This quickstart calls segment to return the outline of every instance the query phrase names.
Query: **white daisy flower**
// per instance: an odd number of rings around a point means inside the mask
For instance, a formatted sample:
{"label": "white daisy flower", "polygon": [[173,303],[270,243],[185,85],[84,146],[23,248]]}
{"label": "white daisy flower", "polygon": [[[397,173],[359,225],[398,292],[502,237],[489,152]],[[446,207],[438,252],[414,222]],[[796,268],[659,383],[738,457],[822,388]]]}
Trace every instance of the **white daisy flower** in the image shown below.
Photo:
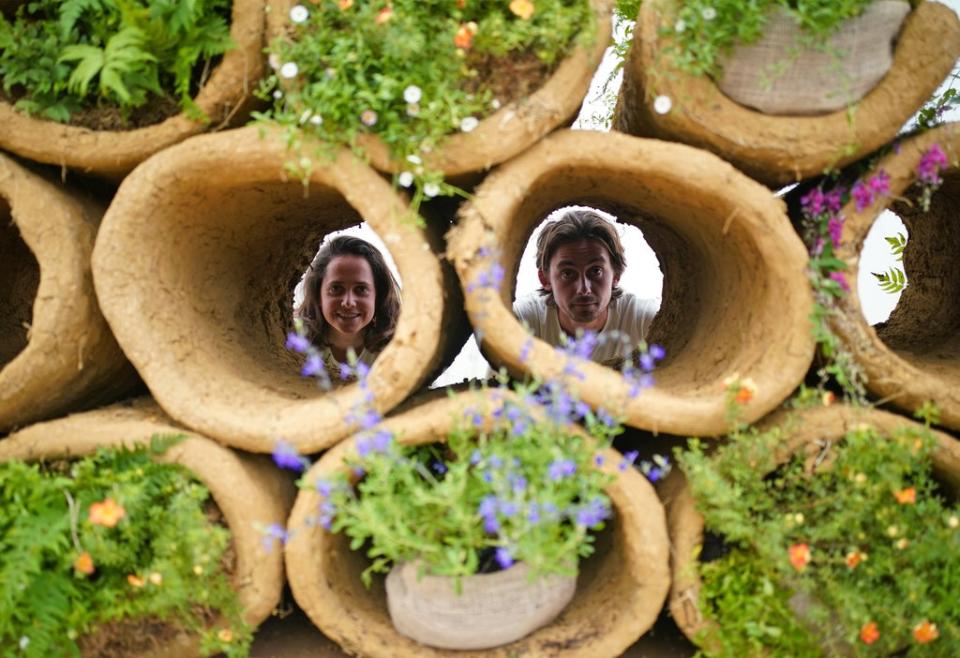
{"label": "white daisy flower", "polygon": [[707,7],[702,10],[701,14],[704,20],[711,21],[716,18],[717,13],[714,7]]}
{"label": "white daisy flower", "polygon": [[280,73],[281,77],[289,79],[296,77],[299,71],[297,64],[294,62],[288,62],[283,64],[280,68]]}
{"label": "white daisy flower", "polygon": [[301,115],[298,122],[302,125],[306,123],[311,117],[312,111],[308,109],[304,111]]}
{"label": "white daisy flower", "polygon": [[460,130],[465,133],[468,133],[472,131],[477,127],[479,123],[478,119],[472,116],[470,116],[461,120],[460,125]]}
{"label": "white daisy flower", "polygon": [[422,91],[417,85],[410,85],[404,89],[403,96],[404,100],[409,104],[416,104],[422,99]]}
{"label": "white daisy flower", "polygon": [[408,188],[411,186],[414,180],[414,174],[408,171],[404,171],[398,175],[398,182],[401,187]]}
{"label": "white daisy flower", "polygon": [[268,62],[271,68],[274,70],[278,69],[281,65],[280,56],[276,53],[271,53],[268,58]]}
{"label": "white daisy flower", "polygon": [[290,19],[293,23],[298,24],[305,22],[309,16],[309,12],[305,6],[301,5],[296,5],[290,9],[289,15]]}
{"label": "white daisy flower", "polygon": [[425,196],[432,198],[439,194],[440,190],[439,186],[435,183],[426,183],[423,189]]}
{"label": "white daisy flower", "polygon": [[273,98],[279,100],[283,95],[282,91],[278,89],[279,90],[274,90],[272,94]]}
{"label": "white daisy flower", "polygon": [[659,114],[667,114],[672,109],[672,101],[670,97],[665,95],[660,95],[655,98],[653,105],[653,110]]}
{"label": "white daisy flower", "polygon": [[496,110],[500,109],[501,105],[501,101],[499,99],[495,98],[491,100],[491,107],[495,110]]}
{"label": "white daisy flower", "polygon": [[682,19],[678,19],[674,25],[674,29],[676,33],[680,33],[684,32],[686,28],[686,22]]}
{"label": "white daisy flower", "polygon": [[422,159],[418,156],[414,154],[409,154],[411,155],[406,156],[406,160],[411,164],[418,165],[422,164]]}
{"label": "white daisy flower", "polygon": [[317,126],[321,125],[323,121],[322,117],[318,114],[314,114],[310,119],[310,123],[315,126]]}

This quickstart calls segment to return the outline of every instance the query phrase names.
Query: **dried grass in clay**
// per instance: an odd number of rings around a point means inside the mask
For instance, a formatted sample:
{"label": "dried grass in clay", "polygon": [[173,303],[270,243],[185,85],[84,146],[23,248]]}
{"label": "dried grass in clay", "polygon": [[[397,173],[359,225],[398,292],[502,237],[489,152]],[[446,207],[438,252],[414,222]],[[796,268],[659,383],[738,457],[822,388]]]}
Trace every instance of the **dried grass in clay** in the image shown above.
{"label": "dried grass in clay", "polygon": [[137,376],[125,358],[102,315],[95,296],[90,263],[94,242],[104,207],[67,186],[54,183],[0,153],[0,303],[4,310],[0,319],[0,433],[27,423],[117,399],[137,384]]}
{"label": "dried grass in clay", "polygon": [[[406,638],[395,630],[388,614],[383,578],[375,579],[370,590],[363,586],[360,575],[369,563],[360,551],[349,551],[349,539],[306,522],[315,515],[322,498],[313,488],[300,491],[288,524],[291,536],[286,548],[288,575],[296,600],[317,627],[349,653],[373,657],[507,656],[563,656],[598,658],[620,655],[655,623],[669,585],[666,567],[669,550],[660,502],[651,486],[636,469],[627,469],[607,490],[615,512],[608,529],[597,538],[597,552],[581,564],[574,598],[555,621],[520,640],[485,651],[455,651],[430,648]],[[499,392],[465,392],[454,397],[426,396],[385,421],[382,428],[393,432],[401,444],[415,445],[441,442],[467,410],[492,406]],[[305,476],[310,483],[345,468],[343,458],[357,449],[352,438],[329,450]],[[606,460],[615,470],[621,455],[611,450]]]}
{"label": "dried grass in clay", "polygon": [[328,163],[315,159],[308,186],[284,172],[290,156],[277,135],[250,128],[196,137],[153,157],[123,182],[108,212],[94,254],[95,282],[104,312],[119,341],[159,403],[174,419],[225,444],[257,452],[270,452],[280,438],[307,454],[330,446],[350,432],[349,413],[363,397],[356,383],[327,392],[299,374],[302,358],[284,348],[286,334],[292,327],[292,291],[327,233],[367,221],[387,245],[400,273],[403,290],[401,312],[394,337],[373,364],[368,381],[381,414],[398,404],[456,354],[466,335],[455,276],[439,262],[441,222],[422,229],[413,222],[406,201],[378,174],[345,151]]}
{"label": "dried grass in clay", "polygon": [[[764,188],[709,153],[683,145],[640,139],[620,134],[561,131],[497,170],[478,188],[474,199],[461,210],[461,222],[451,233],[449,252],[466,292],[466,308],[490,358],[514,371],[557,377],[564,369],[564,357],[537,339],[525,351],[528,335],[510,311],[515,275],[522,251],[535,226],[553,210],[568,205],[585,205],[609,211],[621,221],[637,225],[657,255],[664,274],[663,302],[647,340],[665,345],[667,357],[655,374],[655,386],[631,397],[631,385],[620,373],[593,363],[584,364],[585,380],[573,383],[578,396],[591,405],[622,413],[626,424],[642,429],[681,435],[718,435],[726,432],[724,380],[736,374],[754,379],[757,393],[744,409],[744,419],[750,423],[777,406],[800,383],[812,360],[814,346],[809,319],[813,301],[805,274],[806,251],[787,220],[784,205]],[[495,287],[483,285],[494,263],[500,263],[508,275]]]}
{"label": "dried grass in clay", "polygon": [[[960,232],[956,220],[960,205],[960,171],[956,168],[960,154],[960,124],[946,124],[921,135],[903,140],[895,151],[879,161],[865,179],[882,170],[889,175],[890,188],[882,203],[871,204],[858,212],[854,199],[840,212],[846,218],[838,254],[847,264],[847,280],[852,290],[838,301],[836,314],[830,316],[831,324],[866,375],[866,386],[875,395],[904,410],[913,411],[929,399],[939,406],[943,425],[960,430],[960,279],[956,266],[956,255],[960,245]],[[903,266],[908,282],[897,306],[885,322],[872,327],[866,321],[860,306],[857,283],[861,247],[875,220],[888,207],[903,220],[910,238],[903,254]],[[913,201],[902,200],[910,187],[916,183],[918,167],[924,155],[937,144],[951,165],[940,174],[944,183],[932,196],[929,211],[925,212]]]}
{"label": "dried grass in clay", "polygon": [[0,102],[0,147],[36,161],[62,166],[112,179],[121,178],[153,153],[199,133],[242,123],[255,102],[253,93],[263,70],[263,48],[265,0],[233,0],[230,35],[236,46],[226,51],[193,100],[209,120],[205,122],[192,119],[182,112],[153,125],[127,130],[96,130],[63,124],[22,113],[7,102]]}
{"label": "dried grass in clay", "polygon": [[[852,118],[846,109],[815,117],[768,115],[738,104],[726,96],[709,77],[687,75],[673,65],[665,39],[659,35],[672,0],[644,1],[638,18],[635,39],[625,66],[625,74],[614,122],[615,129],[634,135],[679,141],[713,151],[749,175],[770,186],[780,186],[823,173],[827,169],[845,166],[891,141],[907,120],[924,104],[951,71],[960,53],[960,21],[951,9],[937,2],[923,2],[907,17],[895,49],[893,65],[882,81],[857,104]],[[662,115],[654,110],[654,100],[661,95],[672,100],[672,108]]]}
{"label": "dried grass in clay", "polygon": [[[231,532],[235,565],[232,576],[243,613],[243,620],[254,628],[264,621],[279,603],[284,582],[282,551],[278,547],[268,548],[259,529],[273,523],[282,524],[293,501],[295,491],[290,478],[274,466],[269,458],[231,451],[204,437],[184,429],[172,421],[148,397],[30,426],[0,442],[0,461],[15,459],[30,461],[86,456],[100,447],[131,446],[149,442],[152,436],[186,435],[185,439],[157,457],[161,462],[180,464],[192,472],[209,491]],[[154,645],[146,655],[156,658],[199,656],[198,637],[180,633],[164,632],[164,642]]]}

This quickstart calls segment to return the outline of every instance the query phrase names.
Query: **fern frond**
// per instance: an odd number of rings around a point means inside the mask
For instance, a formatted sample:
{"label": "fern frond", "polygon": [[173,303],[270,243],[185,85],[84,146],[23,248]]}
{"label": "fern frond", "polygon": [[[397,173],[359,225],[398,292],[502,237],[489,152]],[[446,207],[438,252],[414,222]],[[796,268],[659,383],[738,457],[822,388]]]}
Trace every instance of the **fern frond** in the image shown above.
{"label": "fern frond", "polygon": [[102,0],[66,0],[60,5],[59,22],[61,33],[65,38],[72,31],[82,14],[88,11],[94,11],[99,10],[104,11],[109,10],[109,3]]}
{"label": "fern frond", "polygon": [[885,292],[892,294],[901,292],[907,285],[907,279],[904,271],[894,265],[886,273],[879,273],[873,272],[872,275],[876,278],[881,289]]}
{"label": "fern frond", "polygon": [[903,258],[903,252],[907,245],[907,237],[902,233],[898,233],[896,237],[887,236],[883,239],[890,245],[892,255],[897,256],[897,262],[902,262]]}
{"label": "fern frond", "polygon": [[104,50],[95,46],[80,44],[65,47],[58,60],[58,63],[79,61],[68,79],[68,90],[82,98],[86,96],[91,82],[103,68],[105,63],[105,55]]}

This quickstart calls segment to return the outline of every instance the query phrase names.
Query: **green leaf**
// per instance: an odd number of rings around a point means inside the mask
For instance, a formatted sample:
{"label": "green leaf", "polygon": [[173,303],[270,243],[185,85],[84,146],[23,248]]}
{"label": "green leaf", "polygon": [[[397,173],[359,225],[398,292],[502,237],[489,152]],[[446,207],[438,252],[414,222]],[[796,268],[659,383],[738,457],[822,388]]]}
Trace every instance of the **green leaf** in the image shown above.
{"label": "green leaf", "polygon": [[907,286],[907,279],[905,273],[899,267],[893,266],[885,273],[871,273],[876,278],[881,289],[886,292],[892,294],[901,292]]}
{"label": "green leaf", "polygon": [[59,58],[58,62],[70,62],[79,61],[70,76],[68,83],[68,89],[73,93],[81,97],[86,97],[91,82],[103,68],[105,61],[105,54],[103,50],[94,46],[86,45],[73,45],[66,48]]}

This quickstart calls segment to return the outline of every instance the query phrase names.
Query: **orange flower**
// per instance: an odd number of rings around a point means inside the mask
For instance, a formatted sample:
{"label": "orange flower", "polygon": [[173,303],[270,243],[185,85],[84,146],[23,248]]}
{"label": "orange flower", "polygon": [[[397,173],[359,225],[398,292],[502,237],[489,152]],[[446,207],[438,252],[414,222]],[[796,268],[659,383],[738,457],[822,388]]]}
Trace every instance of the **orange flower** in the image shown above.
{"label": "orange flower", "polygon": [[81,574],[88,575],[92,574],[94,571],[94,564],[91,555],[86,551],[85,551],[79,555],[73,563],[74,570]]}
{"label": "orange flower", "polygon": [[527,20],[531,18],[534,13],[535,9],[533,2],[530,0],[512,0],[509,5],[510,11],[522,19]]}
{"label": "orange flower", "polygon": [[834,393],[830,391],[825,391],[822,396],[822,402],[823,406],[830,406],[836,401],[836,397]]}
{"label": "orange flower", "polygon": [[104,501],[92,503],[89,510],[88,520],[93,524],[108,527],[114,527],[125,515],[125,511],[123,507],[110,498],[106,498]]}
{"label": "orange flower", "polygon": [[909,487],[902,490],[893,492],[893,494],[900,505],[908,504],[912,504],[916,502],[916,491],[914,487]]}
{"label": "orange flower", "polygon": [[875,643],[879,639],[880,635],[876,622],[868,622],[861,627],[859,635],[861,641],[868,645]]}
{"label": "orange flower", "polygon": [[727,390],[733,393],[734,401],[738,404],[745,404],[752,400],[756,393],[757,389],[756,385],[751,378],[741,378],[738,374],[734,374],[724,379],[723,383]]}
{"label": "orange flower", "polygon": [[803,571],[811,559],[811,551],[807,543],[793,544],[788,550],[789,554],[789,560],[792,566],[798,571]]}
{"label": "orange flower", "polygon": [[456,4],[457,8],[461,9],[465,8],[467,4],[467,0],[457,0]]}
{"label": "orange flower", "polygon": [[477,31],[477,25],[473,21],[460,26],[454,38],[454,44],[457,48],[466,49],[464,50],[471,48],[474,37]]}
{"label": "orange flower", "polygon": [[137,588],[143,587],[145,583],[143,579],[139,577],[134,574],[129,574],[127,577],[127,581],[132,587]]}
{"label": "orange flower", "polygon": [[930,643],[939,637],[939,632],[936,625],[928,620],[925,620],[912,629],[913,636],[917,643],[922,644]]}
{"label": "orange flower", "polygon": [[380,10],[380,11],[375,18],[375,22],[377,25],[381,25],[387,22],[391,19],[393,14],[393,10],[392,6],[388,5]]}
{"label": "orange flower", "polygon": [[846,559],[846,564],[850,570],[855,568],[864,560],[866,556],[859,551],[852,551],[847,554]]}
{"label": "orange flower", "polygon": [[352,0],[339,0],[339,6],[340,10],[346,10],[352,7],[355,1]]}

